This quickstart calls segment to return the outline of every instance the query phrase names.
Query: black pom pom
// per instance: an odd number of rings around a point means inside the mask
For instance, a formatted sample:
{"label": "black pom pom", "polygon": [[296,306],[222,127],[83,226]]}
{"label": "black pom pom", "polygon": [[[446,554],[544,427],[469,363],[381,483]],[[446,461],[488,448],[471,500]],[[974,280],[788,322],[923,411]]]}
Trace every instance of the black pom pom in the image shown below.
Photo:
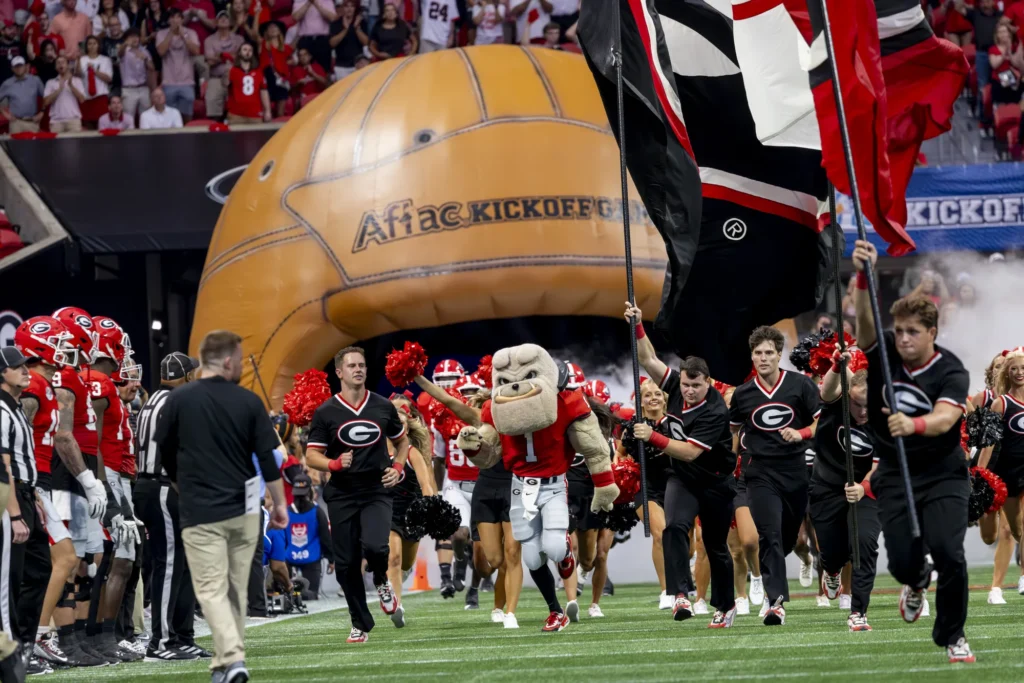
{"label": "black pom pom", "polygon": [[968,502],[969,524],[975,524],[985,514],[992,505],[995,498],[995,491],[984,477],[977,473],[971,475],[971,482],[972,488]]}
{"label": "black pom pom", "polygon": [[790,357],[790,361],[800,372],[812,372],[811,363],[811,350],[819,345],[826,334],[831,334],[827,331],[823,330],[816,333],[812,333],[801,339],[791,352]]}
{"label": "black pom pom", "polygon": [[[630,457],[639,463],[638,445],[639,441],[635,437],[632,430],[633,420],[629,420],[625,422],[622,434],[622,443],[626,453]],[[653,457],[661,453],[648,442],[644,448],[646,458]],[[658,431],[656,424],[653,420],[646,418],[640,421],[650,426],[653,430]]]}
{"label": "black pom pom", "polygon": [[407,535],[416,538],[427,536],[437,539],[446,539],[452,536],[462,525],[461,515],[457,509],[439,496],[419,497],[410,502],[406,513],[405,524]]}
{"label": "black pom pom", "polygon": [[977,409],[965,418],[968,436],[968,446],[972,448],[985,448],[994,445],[1002,440],[1003,432],[1003,425],[1002,418],[992,410],[983,407]]}
{"label": "black pom pom", "polygon": [[624,504],[614,505],[611,512],[600,511],[597,516],[601,523],[607,528],[616,533],[623,533],[629,531],[638,523],[639,519],[636,512],[636,506],[632,501]]}

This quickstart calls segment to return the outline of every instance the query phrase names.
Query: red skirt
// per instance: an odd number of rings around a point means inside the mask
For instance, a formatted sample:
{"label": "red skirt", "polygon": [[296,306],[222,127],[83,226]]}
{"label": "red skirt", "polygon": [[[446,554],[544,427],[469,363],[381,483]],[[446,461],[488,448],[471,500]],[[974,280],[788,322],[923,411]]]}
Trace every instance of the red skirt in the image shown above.
{"label": "red skirt", "polygon": [[109,98],[106,94],[86,100],[80,104],[81,116],[82,122],[87,124],[91,123],[95,125],[102,116],[108,112],[109,106]]}

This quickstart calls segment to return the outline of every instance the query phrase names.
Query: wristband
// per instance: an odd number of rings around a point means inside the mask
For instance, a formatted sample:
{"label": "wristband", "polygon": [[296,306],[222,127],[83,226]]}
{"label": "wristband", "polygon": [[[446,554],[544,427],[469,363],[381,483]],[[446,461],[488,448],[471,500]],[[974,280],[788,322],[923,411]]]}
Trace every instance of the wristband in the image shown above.
{"label": "wristband", "polygon": [[924,434],[927,426],[924,417],[916,417],[912,419],[914,426],[914,434],[919,435]]}
{"label": "wristband", "polygon": [[393,465],[389,466],[389,467],[397,472],[399,476],[398,482],[396,483],[401,483],[405,478],[405,473],[404,468],[400,469]]}
{"label": "wristband", "polygon": [[328,469],[333,472],[341,471],[344,467],[341,457],[339,457],[331,460],[328,466]]}
{"label": "wristband", "polygon": [[876,498],[871,487],[869,479],[866,479],[861,482],[864,491],[864,495],[872,499]]}
{"label": "wristband", "polygon": [[646,334],[642,321],[635,326],[636,332],[636,337],[638,341],[644,338]]}
{"label": "wristband", "polygon": [[858,271],[856,278],[856,283],[855,285],[856,289],[864,290],[868,289],[868,280],[865,271]]}
{"label": "wristband", "polygon": [[592,473],[591,476],[594,486],[599,488],[609,486],[615,484],[614,473],[610,470],[597,473]]}
{"label": "wristband", "polygon": [[649,443],[656,448],[663,451],[669,444],[670,439],[664,435],[653,431],[649,439]]}
{"label": "wristband", "polygon": [[21,521],[24,519],[22,515],[18,514],[20,515],[10,517],[10,521],[12,522]]}
{"label": "wristband", "polygon": [[809,440],[812,436],[811,429],[810,427],[806,427],[798,430],[799,435],[800,435],[802,440]]}

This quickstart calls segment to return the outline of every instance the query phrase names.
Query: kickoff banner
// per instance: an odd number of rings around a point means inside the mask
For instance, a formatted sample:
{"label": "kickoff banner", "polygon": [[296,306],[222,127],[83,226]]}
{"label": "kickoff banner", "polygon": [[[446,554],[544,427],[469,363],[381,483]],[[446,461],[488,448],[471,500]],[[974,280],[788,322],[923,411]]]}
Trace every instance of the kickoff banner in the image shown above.
{"label": "kickoff banner", "polygon": [[[1024,247],[1024,163],[1001,163],[986,165],[920,168],[915,171],[907,190],[908,232],[917,244],[917,253],[944,251],[996,251]],[[850,257],[857,234],[852,206],[848,197],[839,194],[837,199],[839,219],[847,239],[846,257]],[[869,239],[882,251],[885,243],[869,226]]]}

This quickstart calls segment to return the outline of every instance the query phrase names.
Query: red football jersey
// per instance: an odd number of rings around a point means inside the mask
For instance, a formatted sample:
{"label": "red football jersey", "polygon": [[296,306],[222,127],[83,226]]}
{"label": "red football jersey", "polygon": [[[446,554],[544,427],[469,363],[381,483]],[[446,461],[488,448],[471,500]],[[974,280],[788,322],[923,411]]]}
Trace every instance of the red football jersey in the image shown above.
{"label": "red football jersey", "polygon": [[[561,391],[557,397],[558,409],[555,423],[539,431],[519,436],[500,435],[505,468],[521,477],[529,476],[543,478],[564,475],[575,458],[575,449],[566,435],[567,428],[575,421],[591,414],[591,409],[580,389]],[[482,420],[494,427],[491,411],[491,401],[487,401],[482,410]]]}
{"label": "red football jersey", "polygon": [[49,474],[51,470],[51,463],[53,456],[53,438],[59,424],[59,407],[54,390],[48,381],[33,370],[31,376],[31,383],[24,393],[36,399],[38,403],[38,408],[33,421],[34,449],[38,473]]}
{"label": "red football jersey", "polygon": [[136,477],[136,465],[135,442],[130,420],[130,407],[122,402],[123,408],[125,415],[124,423],[125,435],[121,464],[119,471],[122,475],[132,478]]}
{"label": "red football jersey", "polygon": [[[310,94],[315,95],[323,92],[327,88],[310,77],[305,67],[299,65],[291,67],[291,73],[290,78],[291,82],[297,89],[300,95],[306,95]],[[326,73],[321,65],[313,61],[311,65],[313,71],[319,76],[326,78]]]}
{"label": "red football jersey", "polygon": [[262,116],[263,110],[260,92],[266,88],[262,71],[256,70],[246,72],[237,66],[232,66],[229,77],[229,93],[227,109],[230,114],[251,118],[258,118]]}
{"label": "red football jersey", "polygon": [[104,466],[114,471],[119,471],[123,456],[125,436],[127,424],[127,413],[115,386],[109,376],[95,370],[88,369],[81,372],[82,378],[89,385],[91,400],[107,399],[107,406],[103,414],[102,433],[99,437]]}
{"label": "red football jersey", "polygon": [[96,416],[92,408],[90,392],[82,378],[74,368],[64,366],[53,377],[51,382],[54,388],[66,389],[72,392],[75,398],[74,416],[72,433],[81,451],[84,455],[96,456],[97,450]]}
{"label": "red football jersey", "polygon": [[[477,481],[479,474],[479,468],[468,459],[464,453],[457,445],[457,440],[453,438],[447,441],[445,449],[445,459],[448,479],[452,481]],[[433,436],[438,439],[438,434]]]}

